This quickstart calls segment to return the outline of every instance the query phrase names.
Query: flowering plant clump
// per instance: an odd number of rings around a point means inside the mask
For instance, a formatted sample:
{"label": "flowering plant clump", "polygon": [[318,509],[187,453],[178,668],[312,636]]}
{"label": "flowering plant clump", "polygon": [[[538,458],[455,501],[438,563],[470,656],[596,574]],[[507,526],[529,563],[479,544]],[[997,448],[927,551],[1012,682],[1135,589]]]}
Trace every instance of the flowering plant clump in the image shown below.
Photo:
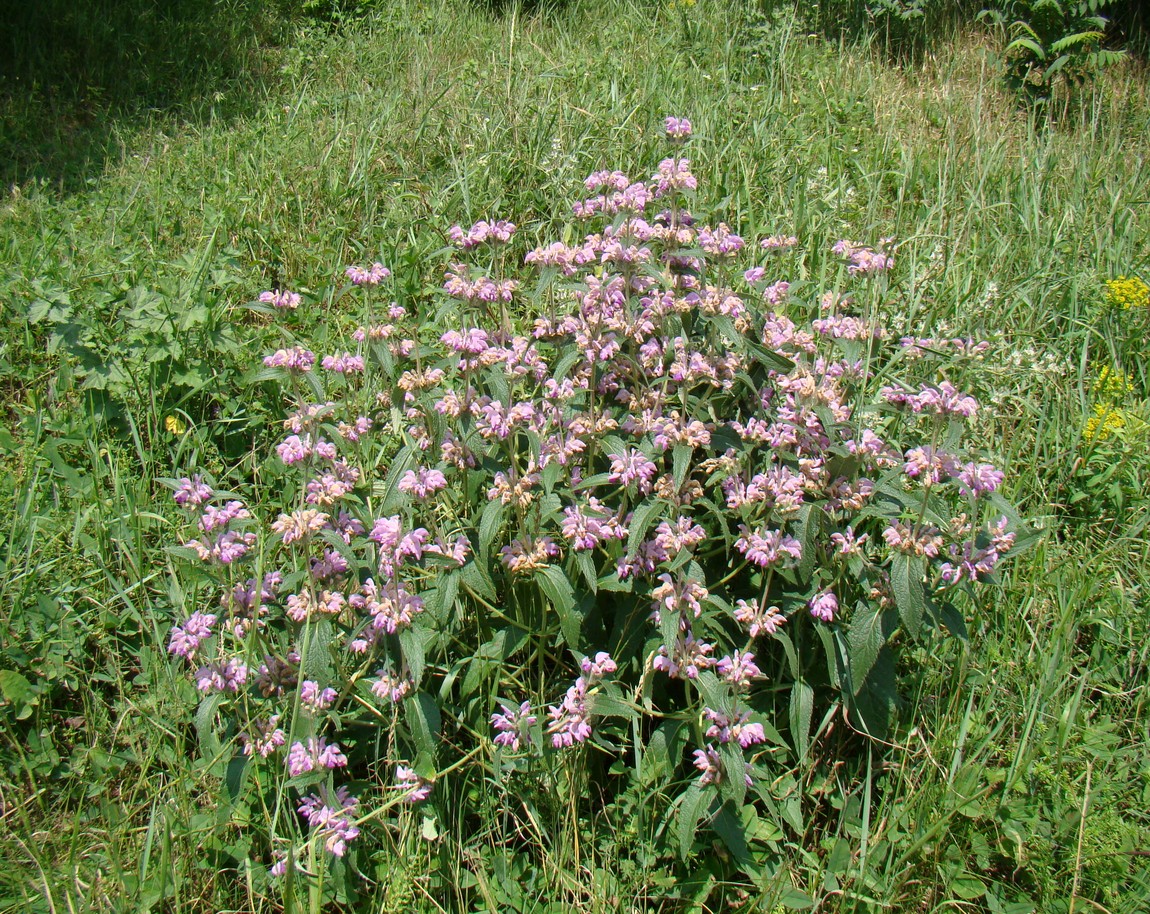
{"label": "flowering plant clump", "polygon": [[1142,308],[1150,307],[1150,287],[1138,276],[1127,276],[1123,275],[1111,280],[1105,281],[1107,298],[1112,306],[1123,309]]}
{"label": "flowering plant clump", "polygon": [[[979,402],[938,374],[951,346],[981,351],[978,343],[904,336],[876,323],[869,305],[897,259],[889,238],[873,246],[846,239],[833,247],[854,293],[802,288],[795,278],[800,239],[778,234],[753,244],[724,224],[699,218],[698,183],[683,152],[692,130],[686,118],[666,119],[673,151],[646,181],[608,170],[592,174],[574,210],[583,238],[536,247],[520,271],[508,268],[516,225],[499,219],[450,230],[456,250],[439,296],[420,313],[386,300],[382,264],[346,270],[367,311],[344,350],[318,354],[296,340],[264,359],[264,377],[280,379],[289,405],[281,441],[264,468],[272,484],[259,509],[195,474],[172,485],[188,520],[182,551],[217,594],[174,625],[169,642],[203,695],[197,722],[217,756],[254,769],[255,782],[295,797],[292,813],[267,818],[265,860],[277,874],[353,854],[367,825],[408,803],[431,802],[464,764],[547,786],[589,754],[642,760],[643,778],[657,777],[681,794],[662,822],[678,822],[679,848],[687,855],[700,824],[750,804],[772,810],[775,770],[812,752],[814,715],[840,704],[863,733],[883,733],[894,707],[897,644],[944,629],[966,637],[954,595],[989,579],[1016,539],[1016,521],[998,493],[1005,474],[961,442]],[[595,796],[611,794],[605,775]]]}

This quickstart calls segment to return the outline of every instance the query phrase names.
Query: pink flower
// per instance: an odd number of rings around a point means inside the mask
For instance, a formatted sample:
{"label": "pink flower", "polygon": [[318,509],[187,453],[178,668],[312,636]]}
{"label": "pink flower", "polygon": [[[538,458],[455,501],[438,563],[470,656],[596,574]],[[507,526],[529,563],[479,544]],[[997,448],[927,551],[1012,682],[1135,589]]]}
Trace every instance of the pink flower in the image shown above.
{"label": "pink flower", "polygon": [[610,673],[616,672],[617,664],[607,652],[598,652],[593,659],[586,657],[582,660],[580,666],[590,685],[597,680]]}
{"label": "pink flower", "polygon": [[204,513],[199,522],[201,529],[206,533],[211,533],[216,530],[226,527],[231,521],[239,519],[249,519],[251,515],[240,501],[233,500],[221,507],[209,505],[205,509]]}
{"label": "pink flower", "polygon": [[[718,750],[709,744],[705,749],[699,749],[694,751],[694,765],[701,773],[698,782],[700,786],[719,783],[724,779],[722,758]],[[752,786],[753,782],[749,774],[749,765],[746,765],[747,773],[744,774],[746,786]]]}
{"label": "pink flower", "polygon": [[337,743],[328,744],[324,737],[309,737],[306,742],[297,742],[292,745],[286,762],[290,776],[294,777],[321,768],[331,769],[347,766],[347,760]]}
{"label": "pink flower", "polygon": [[248,668],[243,662],[236,658],[232,658],[225,661],[208,664],[199,668],[195,673],[196,685],[198,690],[206,695],[215,692],[227,692],[236,693],[247,680]]}
{"label": "pink flower", "polygon": [[356,285],[377,285],[384,279],[390,276],[391,272],[380,263],[376,262],[366,269],[353,265],[347,267],[346,274],[352,283]]}
{"label": "pink flower", "polygon": [[530,729],[536,724],[537,719],[531,712],[531,705],[529,701],[523,701],[516,712],[506,705],[501,705],[502,713],[491,714],[491,722],[496,733],[493,743],[518,752],[523,742],[531,743]]}
{"label": "pink flower", "polygon": [[271,304],[278,309],[283,310],[292,310],[297,309],[301,301],[301,296],[297,293],[291,292],[286,290],[279,289],[272,291],[268,291],[262,292],[259,296],[259,301],[267,304]]}
{"label": "pink flower", "polygon": [[798,240],[796,236],[773,235],[760,241],[760,245],[764,250],[771,251],[779,251],[788,249],[798,244]]}
{"label": "pink flower", "polygon": [[449,236],[454,244],[465,249],[469,249],[484,243],[507,243],[515,232],[516,228],[514,224],[504,220],[498,220],[490,223],[481,220],[475,223],[466,233],[459,224],[454,226],[449,230]]}
{"label": "pink flower", "polygon": [[778,281],[769,286],[764,290],[763,295],[764,299],[771,304],[776,306],[785,301],[789,292],[790,283],[786,281]]}
{"label": "pink flower", "polygon": [[287,545],[306,538],[317,533],[326,527],[330,519],[328,515],[309,508],[296,511],[289,515],[281,513],[279,517],[272,525],[272,530],[281,536],[282,542]]}
{"label": "pink flower", "polygon": [[286,741],[285,732],[277,726],[280,719],[280,715],[274,715],[265,721],[253,721],[250,732],[241,732],[240,737],[243,747],[243,752],[247,757],[257,753],[261,758],[266,758],[278,748],[284,745]]}
{"label": "pink flower", "polygon": [[743,750],[766,740],[763,724],[750,722],[750,712],[745,712],[736,716],[732,721],[722,712],[705,707],[703,716],[710,723],[704,735],[708,738],[717,739],[720,743],[737,742]]}
{"label": "pink flower", "polygon": [[313,449],[310,435],[301,439],[298,435],[291,435],[277,446],[277,452],[282,462],[286,465],[291,465],[304,461],[312,455]]}
{"label": "pink flower", "polygon": [[310,795],[302,799],[299,803],[298,810],[318,836],[323,837],[325,850],[340,858],[345,855],[348,843],[358,837],[360,831],[351,818],[358,806],[358,800],[350,795],[345,785],[337,790],[333,799],[325,788],[321,787],[319,793]]}
{"label": "pink flower", "polygon": [[683,140],[689,137],[692,133],[692,124],[688,119],[669,116],[665,119],[665,132],[670,139]]}
{"label": "pink flower", "polygon": [[371,685],[371,692],[378,697],[389,701],[393,704],[399,704],[413,689],[414,685],[410,678],[396,676],[388,670],[381,669],[377,671],[377,678]]}
{"label": "pink flower", "polygon": [[764,567],[775,565],[788,565],[797,562],[801,557],[801,545],[795,538],[784,534],[779,530],[749,531],[745,525],[740,525],[741,535],[736,541],[735,548],[744,554],[749,562]]}
{"label": "pink flower", "polygon": [[664,672],[672,678],[696,680],[700,672],[714,665],[715,661],[710,655],[714,649],[711,644],[697,641],[690,633],[678,638],[672,651],[665,645],[661,646],[652,661],[652,668]]}
{"label": "pink flower", "polygon": [[659,163],[658,172],[651,178],[654,186],[653,195],[657,198],[663,196],[674,190],[697,190],[697,180],[691,173],[689,160],[685,158],[678,159],[668,158]]}
{"label": "pink flower", "polygon": [[362,373],[365,369],[365,361],[362,356],[354,355],[348,352],[324,356],[321,362],[321,367],[332,372],[343,374]]}
{"label": "pink flower", "polygon": [[620,483],[626,486],[636,485],[640,492],[644,494],[649,494],[652,487],[652,479],[658,471],[656,464],[637,449],[632,448],[622,454],[609,454],[608,457],[611,461],[609,481]]}
{"label": "pink flower", "polygon": [[728,257],[733,255],[743,248],[744,242],[742,237],[732,232],[726,224],[720,223],[716,229],[704,228],[700,229],[697,240],[701,248],[714,257]]}
{"label": "pink flower", "polygon": [[407,791],[404,801],[408,803],[416,803],[428,799],[434,783],[418,775],[413,769],[400,765],[397,769],[397,786]]}
{"label": "pink flower", "polygon": [[190,660],[204,640],[211,637],[217,619],[216,615],[203,613],[196,611],[180,626],[174,626],[170,632],[169,652]]}
{"label": "pink flower", "polygon": [[732,655],[721,658],[716,665],[717,672],[726,680],[737,688],[741,688],[750,684],[751,680],[759,678],[763,675],[760,669],[755,663],[755,655],[750,652],[742,652],[735,650]]}
{"label": "pink flower", "polygon": [[182,507],[200,507],[213,497],[214,491],[203,482],[203,477],[197,474],[190,478],[184,477],[179,480],[174,495],[175,503]]}
{"label": "pink flower", "polygon": [[810,600],[808,605],[811,615],[818,620],[829,623],[833,622],[838,609],[838,601],[833,591],[827,590],[817,595]]}
{"label": "pink flower", "polygon": [[749,636],[754,638],[764,634],[774,634],[782,624],[786,622],[786,618],[776,606],[763,607],[760,602],[750,603],[741,599],[736,601],[735,608],[735,616],[737,621],[747,627]]}
{"label": "pink flower", "polygon": [[560,704],[549,708],[549,716],[553,719],[547,729],[551,736],[554,748],[569,748],[588,739],[592,733],[586,701],[587,681],[580,676],[568,690],[564,699]]}
{"label": "pink flower", "polygon": [[1001,484],[1005,477],[1004,473],[990,464],[967,463],[958,474],[959,488],[963,495],[972,496],[976,498],[993,493]]}
{"label": "pink flower", "polygon": [[424,499],[435,492],[445,488],[447,484],[446,476],[439,470],[422,467],[417,470],[408,470],[401,479],[398,485],[399,490],[410,494],[419,499]]}
{"label": "pink flower", "polygon": [[298,346],[291,349],[281,349],[263,359],[265,366],[276,368],[284,368],[291,372],[306,372],[311,371],[315,361],[315,354],[308,350]]}
{"label": "pink flower", "polygon": [[306,713],[314,714],[324,711],[330,708],[336,699],[338,694],[335,689],[329,687],[321,689],[316,681],[304,680],[300,685],[300,701],[301,707]]}

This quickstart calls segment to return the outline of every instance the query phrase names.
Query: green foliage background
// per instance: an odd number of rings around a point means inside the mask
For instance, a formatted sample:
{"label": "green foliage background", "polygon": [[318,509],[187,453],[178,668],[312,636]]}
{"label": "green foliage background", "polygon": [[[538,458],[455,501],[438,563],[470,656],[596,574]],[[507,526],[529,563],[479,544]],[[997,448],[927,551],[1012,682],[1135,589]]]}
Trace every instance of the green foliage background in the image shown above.
{"label": "green foliage background", "polygon": [[[718,850],[677,865],[634,839],[632,820],[576,815],[558,803],[522,820],[522,848],[499,847],[484,834],[451,834],[416,813],[396,822],[365,873],[374,910],[725,910],[741,902],[759,909],[1049,911],[1143,912],[1150,894],[1148,720],[1147,440],[1132,422],[1125,437],[1092,444],[1086,435],[1099,370],[1113,366],[1133,379],[1122,408],[1146,411],[1145,316],[1107,310],[1102,279],[1150,271],[1145,72],[1136,58],[1115,62],[1053,119],[1019,107],[1001,82],[1003,46],[994,32],[958,20],[919,56],[900,61],[813,36],[791,4],[570,4],[532,12],[436,1],[382,6],[340,28],[260,3],[139,3],[13,5],[0,101],[0,163],[6,188],[0,211],[0,386],[5,396],[0,441],[0,717],[3,735],[0,813],[0,907],[6,910],[278,910],[219,800],[224,786],[196,759],[192,688],[165,655],[166,631],[181,600],[165,556],[175,519],[156,480],[197,461],[222,478],[251,481],[271,435],[269,395],[248,371],[275,336],[239,306],[282,281],[314,293],[346,263],[379,257],[396,272],[398,295],[416,299],[438,278],[423,269],[450,224],[502,213],[542,240],[563,222],[578,181],[597,167],[647,168],[664,114],[688,114],[699,133],[695,169],[749,234],[790,228],[814,246],[841,235],[895,234],[900,240],[899,308],[924,329],[993,340],[985,439],[1010,474],[1012,493],[1045,536],[972,615],[972,645],[910,656],[921,676],[890,744],[841,751],[842,727],[826,732],[809,767],[778,773],[793,826],[752,834],[752,848],[771,869],[760,885],[733,879]],[[305,331],[338,340],[351,315],[317,307]],[[45,37],[51,25],[77,66],[53,69]],[[662,798],[636,789],[634,809],[652,809]],[[521,813],[492,803],[491,820]],[[166,430],[169,415],[188,427],[180,436]]]}

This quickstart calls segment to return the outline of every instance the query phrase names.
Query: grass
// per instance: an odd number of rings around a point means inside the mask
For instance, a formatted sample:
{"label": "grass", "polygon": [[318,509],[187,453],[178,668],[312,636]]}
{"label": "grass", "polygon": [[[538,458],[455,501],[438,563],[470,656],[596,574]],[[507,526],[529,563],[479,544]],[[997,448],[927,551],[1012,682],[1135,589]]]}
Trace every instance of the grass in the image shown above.
{"label": "grass", "polygon": [[[246,371],[247,339],[265,340],[237,306],[281,282],[320,291],[343,264],[379,258],[395,270],[399,295],[417,300],[436,279],[448,225],[502,214],[523,225],[527,246],[556,235],[578,181],[601,166],[641,173],[657,159],[660,118],[676,111],[695,121],[695,171],[746,236],[793,230],[813,250],[841,237],[897,237],[900,263],[890,310],[917,328],[993,340],[993,354],[970,380],[992,402],[982,430],[1017,499],[1045,534],[972,615],[972,644],[921,653],[897,737],[840,764],[827,757],[792,777],[803,827],[761,838],[773,875],[760,886],[722,886],[720,869],[651,857],[632,829],[655,798],[636,795],[633,821],[579,816],[563,797],[541,798],[528,817],[494,797],[489,833],[429,835],[418,812],[398,821],[364,871],[372,910],[723,910],[741,897],[767,911],[814,902],[824,911],[1140,912],[1150,903],[1147,672],[1146,434],[1092,444],[1084,433],[1099,367],[1114,364],[1133,378],[1130,409],[1149,396],[1143,324],[1102,314],[1102,279],[1150,269],[1146,73],[1131,61],[1096,82],[1058,124],[1034,123],[1002,89],[988,38],[962,29],[916,64],[897,69],[859,47],[827,45],[783,7],[576,3],[530,12],[430,0],[390,7],[339,32],[303,29],[282,44],[245,45],[255,61],[229,83],[234,109],[218,115],[202,100],[216,90],[193,83],[192,102],[136,112],[61,171],[73,137],[38,126],[4,148],[20,177],[0,206],[1,377],[7,397],[0,442],[2,547],[0,665],[23,679],[4,680],[0,910],[278,910],[261,874],[234,864],[248,852],[215,803],[219,786],[197,757],[191,688],[165,659],[165,628],[184,603],[164,549],[171,523],[155,480],[176,474],[193,447],[222,473],[249,474],[272,407]],[[123,326],[143,326],[133,289],[158,290],[172,315],[207,309],[203,323],[161,341],[213,352],[204,377],[179,386],[160,372],[172,350],[121,347]],[[27,320],[32,301],[66,294],[88,344]],[[337,337],[353,318],[334,305],[309,332]],[[177,410],[206,431],[200,437],[166,435],[163,420]],[[509,829],[521,833],[520,852],[501,846]],[[821,745],[836,746],[833,721]]]}

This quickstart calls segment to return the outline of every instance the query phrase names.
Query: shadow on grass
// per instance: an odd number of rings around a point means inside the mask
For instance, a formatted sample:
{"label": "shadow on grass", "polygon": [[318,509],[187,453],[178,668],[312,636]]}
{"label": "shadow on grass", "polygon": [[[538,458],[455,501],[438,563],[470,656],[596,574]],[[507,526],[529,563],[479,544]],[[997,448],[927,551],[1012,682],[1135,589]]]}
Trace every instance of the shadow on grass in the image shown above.
{"label": "shadow on grass", "polygon": [[116,128],[142,122],[156,113],[192,120],[238,116],[258,102],[267,77],[264,49],[284,36],[293,8],[288,0],[0,0],[0,181],[5,186],[43,179],[66,191],[79,189],[102,169],[107,158],[116,153]]}

